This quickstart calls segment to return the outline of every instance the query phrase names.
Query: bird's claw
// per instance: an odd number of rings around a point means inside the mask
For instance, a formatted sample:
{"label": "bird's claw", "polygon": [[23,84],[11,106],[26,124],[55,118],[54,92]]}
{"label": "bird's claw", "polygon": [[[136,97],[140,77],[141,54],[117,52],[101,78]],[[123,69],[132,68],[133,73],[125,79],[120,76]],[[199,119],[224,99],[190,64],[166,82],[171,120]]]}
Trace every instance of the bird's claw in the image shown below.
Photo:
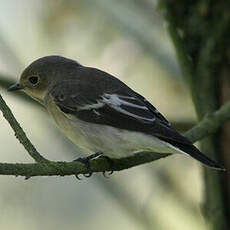
{"label": "bird's claw", "polygon": [[105,170],[104,172],[103,170],[103,175],[107,180],[111,174],[112,175],[114,171],[109,171],[107,175]]}
{"label": "bird's claw", "polygon": [[85,174],[82,175],[87,178],[88,178],[92,176],[93,172],[89,172]]}
{"label": "bird's claw", "polygon": [[75,176],[78,180],[82,180],[82,177],[81,179],[79,175],[75,175]]}
{"label": "bird's claw", "polygon": [[112,170],[107,173],[109,174],[106,174],[106,171],[103,171],[103,175],[105,178],[109,178],[109,176],[113,174],[114,171],[113,170],[114,163],[112,159],[107,156],[100,155],[102,156],[99,157],[106,159],[109,165]]}
{"label": "bird's claw", "polygon": [[[89,162],[90,160],[95,158],[101,156],[102,153],[96,153],[89,156],[85,157],[80,157],[73,161],[75,161],[80,162],[84,164],[87,169],[87,173],[83,174],[83,176],[88,178],[92,176],[93,173],[90,167],[90,163]],[[78,180],[82,180],[82,178],[81,178],[77,175],[75,175]]]}
{"label": "bird's claw", "polygon": [[[89,156],[85,157],[80,157],[73,161],[75,161],[80,162],[84,164],[85,165],[87,169],[87,173],[83,174],[83,176],[88,178],[92,176],[93,173],[90,167],[90,165],[89,161],[92,159],[99,157],[106,159],[109,165],[112,170],[107,173],[106,172],[106,171],[103,172],[103,176],[106,178],[110,178],[108,177],[113,174],[114,171],[113,170],[114,163],[113,163],[112,159],[106,156],[103,156],[102,153],[96,153]],[[78,180],[82,180],[82,179],[79,175],[75,175],[75,176]]]}

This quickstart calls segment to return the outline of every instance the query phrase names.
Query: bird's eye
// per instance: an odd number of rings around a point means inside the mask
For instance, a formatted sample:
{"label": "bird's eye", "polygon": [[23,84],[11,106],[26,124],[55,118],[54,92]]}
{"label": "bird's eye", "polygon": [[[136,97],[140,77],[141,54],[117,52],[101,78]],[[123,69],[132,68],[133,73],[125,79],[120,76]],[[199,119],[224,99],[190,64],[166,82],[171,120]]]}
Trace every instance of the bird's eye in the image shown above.
{"label": "bird's eye", "polygon": [[32,76],[28,79],[30,83],[34,85],[38,84],[39,80],[39,77],[37,76]]}

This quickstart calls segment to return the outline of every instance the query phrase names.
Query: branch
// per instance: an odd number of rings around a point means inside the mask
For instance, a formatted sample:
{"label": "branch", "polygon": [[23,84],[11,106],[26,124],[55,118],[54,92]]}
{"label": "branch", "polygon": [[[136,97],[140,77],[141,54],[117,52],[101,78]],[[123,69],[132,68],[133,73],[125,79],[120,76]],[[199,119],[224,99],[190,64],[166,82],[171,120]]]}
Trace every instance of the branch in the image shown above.
{"label": "branch", "polygon": [[190,141],[195,142],[199,140],[203,139],[203,138],[215,133],[222,124],[226,121],[230,119],[230,102],[229,102],[225,104],[220,108],[220,109],[211,114],[206,115],[198,124],[191,129],[185,133],[185,135]]}
{"label": "branch", "polygon": [[[85,165],[79,162],[60,162],[46,161],[48,162],[30,163],[0,163],[0,175],[6,175],[25,176],[27,179],[34,176],[67,176],[72,175],[87,174],[87,169]],[[171,154],[154,154],[143,152],[134,156],[120,159],[113,159],[113,170],[107,160],[102,158],[94,159],[90,161],[90,167],[93,172],[115,171],[119,171],[133,167],[139,165],[153,161],[169,155]]]}
{"label": "branch", "polygon": [[7,120],[14,131],[16,137],[25,148],[29,154],[36,162],[40,162],[47,161],[44,157],[41,156],[35,148],[27,137],[25,133],[15,118],[10,109],[7,105],[3,99],[1,95],[0,96],[0,110],[2,111],[3,115],[5,118]]}
{"label": "branch", "polygon": [[[26,135],[14,117],[8,106],[7,106],[0,94],[0,108],[2,111],[4,116],[10,124],[14,131],[16,136],[23,145],[30,155],[37,163],[28,164],[24,163],[0,163],[0,175],[7,175],[24,176],[27,178],[34,176],[54,176],[77,175],[87,173],[87,169],[85,165],[79,162],[57,162],[49,161],[40,155],[32,144],[26,136]],[[161,158],[169,156],[171,154],[163,154],[146,152],[142,152],[133,156],[120,159],[114,159],[114,164],[112,170],[106,159],[99,158],[90,161],[90,165],[93,172],[100,172],[113,170],[114,171],[118,171],[130,168],[139,165],[153,161]],[[193,142],[209,135],[215,132],[223,122],[230,118],[230,102],[224,105],[217,111],[211,115],[206,117],[197,125],[189,131],[184,135]]]}

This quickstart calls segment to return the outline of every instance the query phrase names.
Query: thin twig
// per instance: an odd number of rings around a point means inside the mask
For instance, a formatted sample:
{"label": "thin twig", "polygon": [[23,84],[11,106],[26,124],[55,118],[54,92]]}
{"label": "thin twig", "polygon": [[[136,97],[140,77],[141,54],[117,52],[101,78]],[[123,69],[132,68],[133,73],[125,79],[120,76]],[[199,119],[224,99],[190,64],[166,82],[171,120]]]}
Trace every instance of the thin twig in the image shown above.
{"label": "thin twig", "polygon": [[49,161],[44,158],[44,157],[40,155],[28,138],[23,130],[20,125],[15,118],[10,109],[5,102],[1,95],[0,96],[0,110],[2,111],[3,115],[5,118],[7,120],[14,131],[16,137],[25,148],[31,157],[37,162],[44,162]]}

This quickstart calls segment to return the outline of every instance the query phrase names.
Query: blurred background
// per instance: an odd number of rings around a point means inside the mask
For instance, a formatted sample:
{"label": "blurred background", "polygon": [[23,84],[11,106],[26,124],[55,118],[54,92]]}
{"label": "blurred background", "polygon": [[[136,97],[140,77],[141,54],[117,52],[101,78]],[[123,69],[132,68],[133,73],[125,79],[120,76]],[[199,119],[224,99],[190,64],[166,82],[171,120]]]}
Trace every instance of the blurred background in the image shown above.
{"label": "blurred background", "polygon": [[[37,58],[48,55],[62,55],[76,60],[84,65],[96,67],[116,76],[145,97],[157,107],[180,132],[184,132],[196,122],[195,114],[188,89],[182,79],[173,48],[169,38],[162,18],[157,10],[155,0],[128,0],[124,1],[100,0],[68,0],[19,0],[2,0],[0,10],[0,87],[1,93],[30,139],[40,152],[48,159],[58,161],[72,161],[80,154],[79,150],[59,132],[54,123],[49,117],[44,108],[29,100],[20,93],[9,93],[5,90],[11,83],[16,81],[25,67]],[[203,230],[207,229],[201,214],[200,206],[202,202],[202,190],[201,165],[194,160],[180,155],[170,157],[147,164],[113,174],[109,179],[105,179],[101,174],[96,174],[79,182],[74,176],[66,177],[39,177],[26,180],[22,177],[0,176],[0,229],[31,230],[48,229],[127,229],[138,230],[142,229],[169,230]],[[0,162],[32,162],[32,160],[15,138],[13,132],[4,118],[0,115]]]}

